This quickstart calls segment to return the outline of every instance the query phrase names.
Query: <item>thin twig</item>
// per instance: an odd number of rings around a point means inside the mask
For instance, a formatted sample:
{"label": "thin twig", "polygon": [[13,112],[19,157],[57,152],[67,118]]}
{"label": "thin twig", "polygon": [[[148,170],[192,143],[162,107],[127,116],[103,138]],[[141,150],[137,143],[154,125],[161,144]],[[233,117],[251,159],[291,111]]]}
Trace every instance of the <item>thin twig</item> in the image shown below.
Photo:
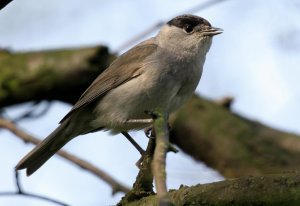
{"label": "thin twig", "polygon": [[163,25],[165,23],[162,21],[159,22],[153,25],[144,31],[135,36],[124,43],[115,50],[117,51],[121,51],[134,44],[142,39],[146,36],[155,31]]}
{"label": "thin twig", "polygon": [[30,193],[24,192],[24,191],[21,186],[20,181],[19,174],[16,170],[15,175],[15,181],[17,189],[17,191],[15,192],[0,192],[0,196],[16,196],[16,195],[28,197],[39,199],[53,203],[64,206],[67,206],[68,204],[62,202],[57,200],[40,195],[38,195]]}
{"label": "thin twig", "polygon": [[39,199],[54,203],[60,205],[64,206],[68,206],[68,204],[62,202],[57,200],[40,195],[24,192],[20,193],[16,192],[0,192],[0,196],[21,196],[33,198]]}
{"label": "thin twig", "polygon": [[[133,45],[137,42],[142,40],[145,37],[158,29],[163,25],[164,25],[166,21],[162,20],[163,21],[159,21],[148,28],[144,31],[136,35],[135,36],[119,46],[116,50],[118,52],[122,51],[127,48]],[[194,7],[183,12],[180,14],[192,14],[204,9],[206,9],[219,3],[221,3],[229,0],[212,0],[210,1],[209,1],[202,3],[199,4]]]}
{"label": "thin twig", "polygon": [[52,105],[51,102],[47,101],[46,102],[43,109],[40,112],[36,113],[36,111],[41,102],[42,101],[37,101],[39,102],[35,102],[33,106],[29,110],[24,112],[24,113],[17,117],[12,120],[14,122],[18,122],[25,119],[36,119],[43,116],[44,115],[49,111]]}
{"label": "thin twig", "polygon": [[18,193],[21,194],[23,193],[23,191],[21,187],[19,175],[18,171],[15,171],[15,181]]}
{"label": "thin twig", "polygon": [[[63,150],[61,150],[57,152],[58,155],[68,160],[72,163],[80,167],[85,170],[90,172],[98,177],[108,184],[112,187],[112,193],[114,194],[118,192],[123,192],[125,193],[129,191],[129,188],[123,185],[109,175],[107,173],[88,162],[82,159]],[[36,145],[40,143],[41,141],[37,138],[30,135],[16,126],[15,124],[10,121],[0,118],[0,127],[8,129],[10,131],[18,137],[26,142],[29,142]]]}
{"label": "thin twig", "polygon": [[168,116],[165,114],[159,112],[155,112],[154,115],[154,126],[156,134],[156,143],[153,160],[152,165],[152,169],[155,181],[155,185],[156,187],[159,204],[161,206],[167,206],[172,205],[167,193],[166,176],[166,155],[168,151],[169,147],[169,140],[168,121],[167,123]]}
{"label": "thin twig", "polygon": [[213,6],[217,4],[221,3],[225,1],[229,1],[227,0],[210,0],[212,1],[208,1],[197,5],[192,8],[185,11],[184,13],[190,14],[198,12],[201,10],[203,10]]}

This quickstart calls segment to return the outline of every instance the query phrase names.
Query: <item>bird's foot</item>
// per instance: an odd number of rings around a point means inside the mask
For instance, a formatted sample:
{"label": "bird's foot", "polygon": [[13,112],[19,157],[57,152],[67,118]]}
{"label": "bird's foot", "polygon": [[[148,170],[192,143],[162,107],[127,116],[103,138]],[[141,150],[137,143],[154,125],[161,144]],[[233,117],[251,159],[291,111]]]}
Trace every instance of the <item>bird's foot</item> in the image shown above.
{"label": "bird's foot", "polygon": [[150,139],[155,139],[155,132],[152,126],[145,128],[144,131],[145,136]]}

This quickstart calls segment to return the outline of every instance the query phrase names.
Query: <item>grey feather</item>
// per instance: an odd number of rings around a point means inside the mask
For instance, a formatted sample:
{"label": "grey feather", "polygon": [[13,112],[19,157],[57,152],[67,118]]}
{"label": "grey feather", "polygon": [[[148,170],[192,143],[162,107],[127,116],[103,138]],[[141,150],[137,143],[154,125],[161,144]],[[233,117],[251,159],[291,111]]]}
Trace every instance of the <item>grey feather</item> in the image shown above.
{"label": "grey feather", "polygon": [[66,121],[62,124],[37,146],[22,159],[15,168],[18,170],[27,168],[27,172],[26,170],[28,176],[35,172],[38,169],[50,158],[60,149],[76,135],[72,135],[68,134],[69,129],[68,131],[66,128],[68,124],[68,121]]}
{"label": "grey feather", "polygon": [[140,69],[145,58],[155,52],[158,46],[152,42],[152,39],[141,43],[137,46],[131,49],[123,54],[119,57],[101,74],[97,77],[94,81],[81,96],[70,112],[59,122],[61,123],[67,119],[76,111],[89,104],[95,100],[98,99],[98,100],[111,90],[128,81],[140,75],[141,73]]}

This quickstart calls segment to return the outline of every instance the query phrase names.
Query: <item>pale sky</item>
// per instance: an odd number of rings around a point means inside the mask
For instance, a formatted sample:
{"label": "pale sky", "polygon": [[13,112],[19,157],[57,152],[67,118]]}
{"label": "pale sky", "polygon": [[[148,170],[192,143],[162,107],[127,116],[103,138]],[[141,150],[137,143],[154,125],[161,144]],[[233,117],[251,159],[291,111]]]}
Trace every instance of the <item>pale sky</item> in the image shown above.
{"label": "pale sky", "polygon": [[[299,82],[300,70],[300,25],[300,3],[295,0],[284,1],[276,0],[255,0],[250,2],[230,0],[195,14],[208,19],[213,25],[224,29],[224,33],[215,38],[205,64],[204,72],[197,92],[209,98],[216,99],[231,95],[236,99],[232,110],[246,117],[260,121],[276,128],[300,134],[299,121],[300,112],[299,108],[300,92]],[[106,44],[113,51],[133,36],[162,20],[165,21],[199,4],[196,0],[136,1],[108,1],[90,0],[82,1],[66,0],[62,1],[56,0],[27,0],[19,1],[15,0],[0,12],[0,46],[18,51]],[[110,197],[111,189],[106,184],[87,173],[55,157],[46,163],[39,171],[29,178],[22,177],[23,187],[29,191],[56,198],[72,205],[107,205],[117,203],[121,195]],[[139,159],[139,155],[126,140],[120,136],[111,136],[100,132],[95,134],[78,137],[64,148],[97,165],[128,186],[132,184],[137,173],[134,163]],[[221,180],[221,176],[204,165],[195,162],[181,152],[180,154],[170,154],[168,158],[168,180],[169,188],[178,188],[181,183],[188,185]],[[5,132],[0,132],[0,164],[4,166],[0,172],[0,192],[14,189],[12,172],[14,166],[20,158],[32,148]],[[22,127],[39,137],[44,137],[54,129],[61,118],[70,109],[69,105],[56,102],[47,115],[40,119],[19,122]],[[44,202],[21,198],[0,198],[0,205],[51,205]],[[13,116],[25,110],[29,105],[9,108],[8,113]],[[144,146],[146,141],[141,133],[133,133]]]}

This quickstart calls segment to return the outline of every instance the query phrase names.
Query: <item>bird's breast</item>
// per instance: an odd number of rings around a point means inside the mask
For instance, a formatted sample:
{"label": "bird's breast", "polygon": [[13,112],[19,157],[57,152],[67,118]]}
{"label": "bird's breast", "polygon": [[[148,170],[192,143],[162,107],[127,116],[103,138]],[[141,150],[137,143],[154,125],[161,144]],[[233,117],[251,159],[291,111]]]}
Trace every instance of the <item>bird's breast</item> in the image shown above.
{"label": "bird's breast", "polygon": [[196,61],[187,61],[177,60],[173,58],[170,58],[166,55],[159,59],[157,58],[151,59],[144,64],[140,75],[110,91],[99,103],[96,110],[99,116],[95,122],[98,125],[105,125],[106,128],[117,130],[141,129],[146,125],[124,125],[124,122],[129,119],[139,119],[150,118],[145,113],[145,111],[153,111],[159,108],[159,109],[169,113],[175,110],[185,102],[193,93],[196,88],[202,73],[202,64],[200,64]]}
{"label": "bird's breast", "polygon": [[195,90],[200,80],[202,73],[203,64],[201,62],[193,61],[187,61],[177,65],[182,65],[177,68],[176,67],[177,72],[176,74],[178,81],[178,89],[176,93],[172,99],[172,103],[170,106],[170,110],[173,111],[175,110],[183,104],[191,97]]}

